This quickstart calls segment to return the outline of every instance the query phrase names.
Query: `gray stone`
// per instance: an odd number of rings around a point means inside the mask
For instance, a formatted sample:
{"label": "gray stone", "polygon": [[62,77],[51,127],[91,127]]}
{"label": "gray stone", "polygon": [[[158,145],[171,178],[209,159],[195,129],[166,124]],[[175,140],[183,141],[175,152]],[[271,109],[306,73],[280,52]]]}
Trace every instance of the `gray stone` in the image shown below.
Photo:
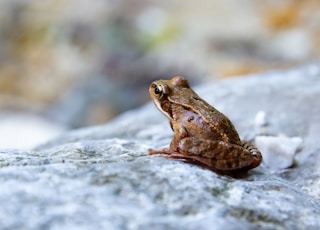
{"label": "gray stone", "polygon": [[301,146],[302,142],[303,142],[302,138],[298,137],[293,137],[289,138],[281,135],[282,136],[257,136],[255,139],[255,144],[257,148],[261,151],[263,158],[264,163],[269,167],[275,169],[275,170],[288,168],[292,166],[294,162],[294,156]]}
{"label": "gray stone", "polygon": [[[319,140],[320,120],[320,66],[316,64],[285,72],[273,72],[260,75],[222,81],[195,87],[198,94],[227,115],[234,123],[243,139],[253,140],[257,135],[299,137],[304,140],[301,151],[295,155],[295,166],[287,169],[272,170],[264,164],[238,179],[222,176],[197,166],[174,160],[167,160],[162,156],[147,156],[148,151],[169,146],[172,132],[167,121],[151,103],[139,109],[127,112],[105,125],[72,131],[51,142],[30,151],[4,150],[0,151],[0,204],[0,229],[170,229],[320,229],[320,144]],[[255,122],[255,118],[263,110],[266,122]]]}

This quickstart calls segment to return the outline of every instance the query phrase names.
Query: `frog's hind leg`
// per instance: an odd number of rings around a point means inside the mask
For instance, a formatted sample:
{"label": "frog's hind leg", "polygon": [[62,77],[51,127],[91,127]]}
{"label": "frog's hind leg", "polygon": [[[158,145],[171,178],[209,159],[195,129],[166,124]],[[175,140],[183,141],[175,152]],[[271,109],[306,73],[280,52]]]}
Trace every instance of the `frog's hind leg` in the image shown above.
{"label": "frog's hind leg", "polygon": [[220,170],[214,167],[212,167],[212,163],[211,159],[207,158],[199,158],[199,156],[195,155],[191,155],[183,154],[179,152],[170,151],[169,149],[165,149],[161,151],[154,151],[149,153],[148,155],[156,155],[161,154],[166,155],[166,159],[171,159],[178,160],[205,168],[220,174],[224,175],[228,175],[232,176],[231,172],[227,170]]}
{"label": "frog's hind leg", "polygon": [[248,142],[244,141],[241,142],[242,147],[250,152],[253,158],[253,160],[251,164],[246,167],[249,169],[255,168],[260,165],[263,159],[262,156],[261,152],[252,144]]}
{"label": "frog's hind leg", "polygon": [[181,140],[179,144],[178,151],[183,154],[183,158],[180,154],[171,155],[170,158],[176,158],[185,159],[189,161],[189,163],[191,159],[194,164],[198,164],[198,163],[206,165],[209,168],[214,171],[247,171],[258,166],[261,161],[260,157],[261,155],[259,151],[252,145],[248,143],[241,144],[239,145],[221,141],[214,141],[210,140],[198,139],[193,137],[189,137]]}

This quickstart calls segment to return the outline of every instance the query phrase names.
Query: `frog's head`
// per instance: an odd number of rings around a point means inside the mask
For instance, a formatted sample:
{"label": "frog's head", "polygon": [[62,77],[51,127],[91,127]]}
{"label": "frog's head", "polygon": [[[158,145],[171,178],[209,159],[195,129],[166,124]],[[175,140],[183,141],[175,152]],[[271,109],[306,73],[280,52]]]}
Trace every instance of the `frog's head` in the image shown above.
{"label": "frog's head", "polygon": [[149,92],[152,99],[158,109],[165,115],[170,119],[172,119],[172,115],[171,106],[174,101],[171,99],[180,94],[179,92],[183,89],[187,88],[189,89],[190,87],[188,82],[184,77],[180,76],[176,76],[169,80],[159,80],[152,82],[152,83],[149,88]]}

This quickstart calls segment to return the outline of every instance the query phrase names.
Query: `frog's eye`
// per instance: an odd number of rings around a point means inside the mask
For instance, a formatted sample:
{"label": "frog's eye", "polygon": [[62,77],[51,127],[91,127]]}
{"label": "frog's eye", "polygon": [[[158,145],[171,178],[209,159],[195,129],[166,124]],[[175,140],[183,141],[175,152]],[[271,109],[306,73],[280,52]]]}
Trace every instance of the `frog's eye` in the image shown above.
{"label": "frog's eye", "polygon": [[169,95],[170,91],[169,87],[165,84],[162,84],[152,83],[149,89],[150,90],[150,94],[154,96],[158,99],[162,99],[165,95]]}
{"label": "frog's eye", "polygon": [[154,90],[154,93],[158,95],[158,94],[162,94],[163,90],[164,89],[160,86],[156,86]]}

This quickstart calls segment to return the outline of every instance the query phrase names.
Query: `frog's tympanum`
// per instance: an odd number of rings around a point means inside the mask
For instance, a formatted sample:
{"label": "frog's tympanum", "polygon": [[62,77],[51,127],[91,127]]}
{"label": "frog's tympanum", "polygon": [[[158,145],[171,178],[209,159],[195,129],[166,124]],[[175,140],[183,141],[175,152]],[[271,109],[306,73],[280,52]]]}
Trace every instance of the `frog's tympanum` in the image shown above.
{"label": "frog's tympanum", "polygon": [[227,117],[198,96],[190,87],[188,81],[179,75],[169,80],[159,80],[152,83],[149,90],[152,99],[158,109],[168,118],[174,133],[169,149],[164,149],[160,151],[149,152],[149,155],[160,154],[166,154],[168,158],[179,159],[191,163],[199,165],[221,174],[232,174],[238,172],[244,172],[259,166],[262,160],[261,154],[257,148],[251,144],[240,140],[239,135],[231,122]]}

